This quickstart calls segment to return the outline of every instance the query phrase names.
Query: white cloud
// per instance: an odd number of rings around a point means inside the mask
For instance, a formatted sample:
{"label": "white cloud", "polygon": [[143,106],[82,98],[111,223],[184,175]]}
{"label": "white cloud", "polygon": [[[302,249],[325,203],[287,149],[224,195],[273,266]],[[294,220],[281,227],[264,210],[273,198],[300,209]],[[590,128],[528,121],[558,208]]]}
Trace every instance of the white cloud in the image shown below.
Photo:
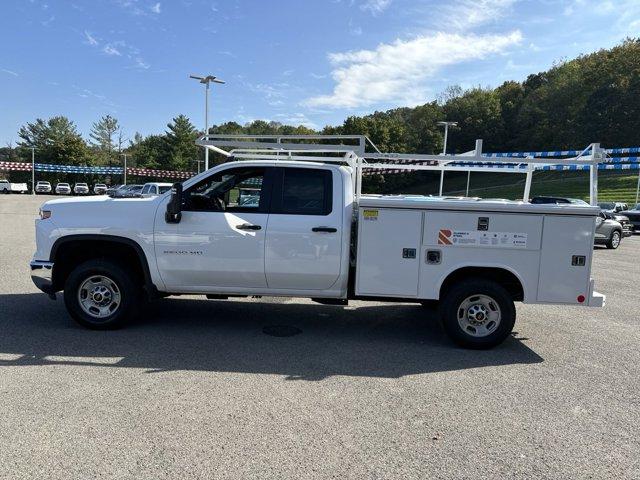
{"label": "white cloud", "polygon": [[121,52],[115,47],[112,45],[108,44],[101,50],[106,54],[112,56],[121,56]]}
{"label": "white cloud", "polygon": [[85,30],[84,32],[85,40],[86,38],[86,43],[92,46],[94,46],[98,45],[99,42],[97,41],[95,37],[92,36],[89,32]]}
{"label": "white cloud", "polygon": [[381,13],[388,8],[392,1],[393,0],[367,0],[360,5],[360,10],[368,12],[375,16]]}
{"label": "white cloud", "polygon": [[480,25],[498,20],[519,0],[460,0],[456,2],[450,2],[436,9],[438,16],[445,20],[448,26],[460,30],[476,27]]}
{"label": "white cloud", "polygon": [[160,2],[156,3],[149,9],[154,13],[157,14],[159,14],[161,13],[161,6]]}
{"label": "white cloud", "polygon": [[424,101],[427,89],[424,81],[432,78],[444,67],[467,61],[482,59],[490,55],[500,53],[523,40],[519,30],[499,35],[487,35],[438,33],[421,36],[408,41],[398,40],[390,44],[381,44],[374,50],[363,50],[329,54],[329,60],[333,66],[332,77],[336,83],[333,93],[310,98],[302,103],[309,107],[327,106],[335,108],[342,107],[352,108],[368,106],[379,103],[386,102],[401,104],[416,104]]}
{"label": "white cloud", "polygon": [[10,75],[17,77],[19,76],[19,74],[11,70],[6,69],[2,68],[0,71],[1,71]]}

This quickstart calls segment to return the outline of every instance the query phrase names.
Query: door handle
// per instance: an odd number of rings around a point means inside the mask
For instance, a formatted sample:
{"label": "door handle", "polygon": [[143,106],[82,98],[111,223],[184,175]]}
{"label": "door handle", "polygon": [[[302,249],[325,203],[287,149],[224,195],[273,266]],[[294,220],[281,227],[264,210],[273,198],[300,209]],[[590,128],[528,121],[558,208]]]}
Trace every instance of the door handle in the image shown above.
{"label": "door handle", "polygon": [[244,224],[240,224],[242,225],[237,225],[236,228],[242,230],[255,230],[253,231],[261,230],[262,227],[260,225]]}
{"label": "door handle", "polygon": [[313,227],[312,230],[314,232],[320,232],[333,233],[337,232],[337,228],[321,226],[319,227]]}

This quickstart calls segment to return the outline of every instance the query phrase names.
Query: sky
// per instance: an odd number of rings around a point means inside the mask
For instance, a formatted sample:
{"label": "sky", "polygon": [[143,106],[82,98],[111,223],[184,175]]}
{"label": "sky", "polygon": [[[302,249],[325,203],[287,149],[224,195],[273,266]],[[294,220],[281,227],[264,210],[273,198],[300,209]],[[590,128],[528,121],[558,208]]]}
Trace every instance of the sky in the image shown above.
{"label": "sky", "polygon": [[204,88],[188,74],[213,74],[227,82],[211,87],[210,123],[263,119],[316,128],[339,124],[349,115],[359,115],[401,106],[413,106],[434,100],[449,85],[494,87],[507,80],[524,80],[528,74],[546,70],[557,62],[615,45],[627,37],[640,37],[640,0],[237,0],[1,0],[2,29],[0,47],[0,145],[19,141],[17,132],[21,124],[61,114],[73,120],[87,139],[92,123],[107,113],[118,119],[127,137],[163,132],[171,118],[181,113],[189,116],[198,128],[204,128]]}

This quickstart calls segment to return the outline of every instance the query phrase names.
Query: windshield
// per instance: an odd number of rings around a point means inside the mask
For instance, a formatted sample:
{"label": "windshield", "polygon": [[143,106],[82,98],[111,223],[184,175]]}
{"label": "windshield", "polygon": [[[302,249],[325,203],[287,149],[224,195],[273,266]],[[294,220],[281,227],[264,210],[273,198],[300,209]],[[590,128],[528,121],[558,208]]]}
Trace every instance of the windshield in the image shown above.
{"label": "windshield", "polygon": [[69,187],[69,184],[67,183],[59,183],[58,186],[63,187]]}

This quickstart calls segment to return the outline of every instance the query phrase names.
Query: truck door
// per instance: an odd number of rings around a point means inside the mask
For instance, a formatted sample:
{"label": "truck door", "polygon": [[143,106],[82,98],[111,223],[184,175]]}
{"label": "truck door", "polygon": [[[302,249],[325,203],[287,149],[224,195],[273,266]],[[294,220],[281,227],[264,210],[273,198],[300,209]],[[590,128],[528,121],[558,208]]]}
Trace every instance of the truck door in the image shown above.
{"label": "truck door", "polygon": [[[214,291],[218,288],[265,288],[266,282],[264,265],[265,235],[267,227],[272,168],[246,166],[231,168],[217,172],[184,191],[181,222],[177,224],[167,224],[164,220],[164,207],[159,208],[156,219],[155,246],[159,270],[163,280],[171,291]],[[250,199],[240,194],[249,188],[252,193]]]}
{"label": "truck door", "polygon": [[341,203],[335,199],[342,199],[342,184],[339,174],[330,169],[312,168],[292,168],[286,167],[276,169],[271,207],[266,241],[265,264],[267,282],[269,289],[322,290],[329,289],[339,277],[340,273],[343,233],[342,221],[343,209]]}

